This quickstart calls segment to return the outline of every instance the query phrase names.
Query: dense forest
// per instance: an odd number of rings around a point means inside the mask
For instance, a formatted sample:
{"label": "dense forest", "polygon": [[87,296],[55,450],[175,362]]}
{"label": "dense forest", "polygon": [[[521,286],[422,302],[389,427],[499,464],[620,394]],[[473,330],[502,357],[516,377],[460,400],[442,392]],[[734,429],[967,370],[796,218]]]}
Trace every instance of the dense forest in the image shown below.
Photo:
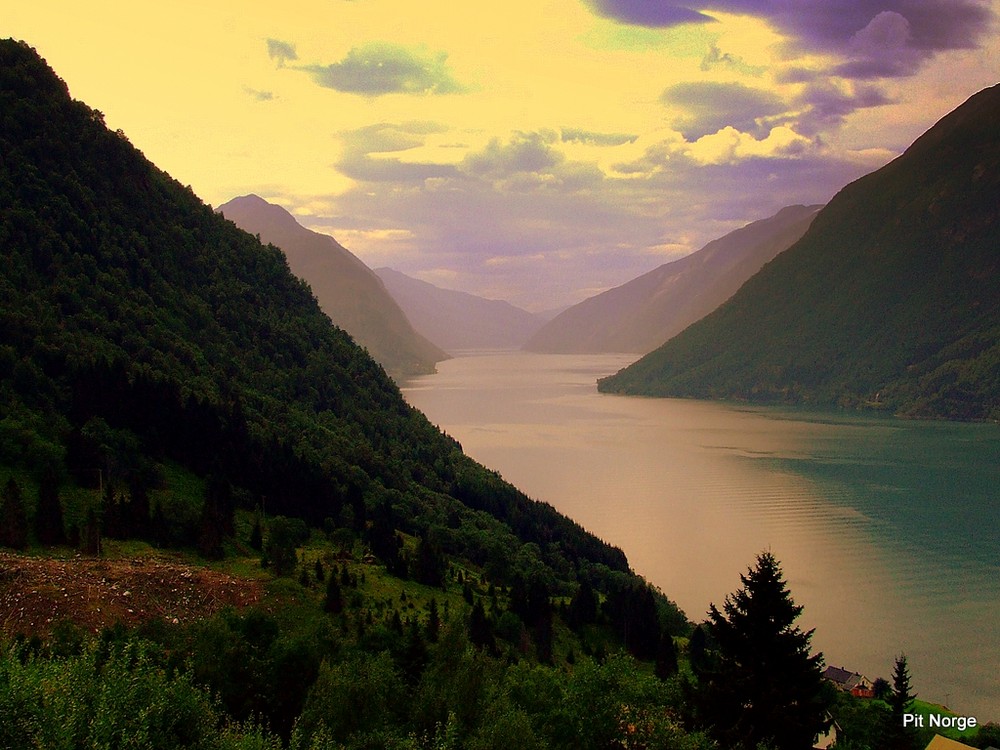
{"label": "dense forest", "polygon": [[39,476],[49,471],[83,486],[102,486],[123,499],[154,486],[164,464],[175,462],[200,475],[214,473],[233,486],[238,503],[302,519],[315,526],[349,513],[357,529],[380,524],[425,536],[432,526],[449,552],[467,554],[509,576],[510,562],[524,543],[535,544],[540,570],[628,572],[625,556],[545,505],[531,500],[463,455],[459,446],[408,405],[383,370],[320,312],[307,286],[290,274],[281,252],[240,231],[143,158],[122,133],[108,132],[99,113],[69,99],[65,85],[25,46],[8,41],[3,45],[0,135],[0,243],[5,258],[0,274],[0,386],[5,410],[0,425],[0,460]]}
{"label": "dense forest", "polygon": [[899,159],[844,188],[817,216],[805,236],[752,277],[727,303],[636,363],[598,384],[603,392],[789,403],[813,406],[875,409],[912,417],[996,421],[1000,417],[1000,213],[1000,86],[979,92],[923,135]]}
{"label": "dense forest", "polygon": [[[877,747],[893,716],[887,703],[859,706],[824,683],[776,559],[762,554],[734,596],[697,628],[660,592],[630,571],[624,554],[464,456],[459,445],[407,405],[386,373],[322,313],[307,286],[292,276],[280,251],[237,229],[144,158],[121,133],[108,132],[101,114],[70,98],[65,85],[25,43],[0,40],[0,489],[0,546],[20,551],[23,557],[131,565],[166,554],[195,570],[224,570],[258,583],[264,593],[255,604],[187,621],[156,616],[84,629],[75,616],[10,633],[14,610],[5,613],[0,648],[0,748],[180,748],[325,750],[335,748],[799,748],[838,717],[854,748]],[[0,555],[0,589],[23,601],[18,570]],[[84,598],[76,614],[98,617],[101,602]]]}

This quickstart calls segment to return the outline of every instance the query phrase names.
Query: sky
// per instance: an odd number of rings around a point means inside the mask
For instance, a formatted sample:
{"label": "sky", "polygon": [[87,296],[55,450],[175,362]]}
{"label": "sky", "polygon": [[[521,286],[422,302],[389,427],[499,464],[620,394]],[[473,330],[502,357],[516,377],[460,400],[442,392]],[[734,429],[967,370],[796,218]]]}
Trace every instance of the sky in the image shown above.
{"label": "sky", "polygon": [[37,49],[69,87],[72,96],[103,112],[109,128],[120,129],[147,157],[213,206],[251,192],[286,208],[306,227],[334,236],[372,268],[389,266],[426,281],[540,311],[569,305],[692,252],[717,237],[792,204],[826,203],[842,186],[892,160],[926,129],[977,91],[1000,81],[1000,0],[512,0],[497,5],[433,0],[327,0],[174,2],[0,0],[0,36],[22,39]]}

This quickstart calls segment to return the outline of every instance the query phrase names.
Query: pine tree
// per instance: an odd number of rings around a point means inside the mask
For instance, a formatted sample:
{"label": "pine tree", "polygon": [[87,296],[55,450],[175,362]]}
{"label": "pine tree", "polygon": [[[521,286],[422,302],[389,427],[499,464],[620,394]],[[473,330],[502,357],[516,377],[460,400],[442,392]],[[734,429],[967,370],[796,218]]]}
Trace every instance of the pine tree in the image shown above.
{"label": "pine tree", "polygon": [[39,542],[45,545],[65,544],[66,538],[63,522],[63,515],[59,492],[59,478],[54,468],[49,467],[41,475],[38,492],[38,501],[35,519],[35,528]]}
{"label": "pine tree", "polygon": [[343,611],[344,605],[341,589],[336,576],[331,574],[327,580],[327,586],[323,606],[324,611],[331,614],[338,614]]}
{"label": "pine tree", "polygon": [[571,600],[567,614],[567,620],[572,628],[577,629],[582,625],[596,622],[598,610],[598,599],[590,583],[585,579],[581,583]]}
{"label": "pine tree", "polygon": [[21,489],[18,483],[11,477],[7,482],[2,492],[2,500],[0,500],[0,546],[21,550],[26,548],[28,544],[28,527]]}
{"label": "pine tree", "polygon": [[470,614],[468,625],[468,631],[469,641],[474,645],[490,653],[495,652],[495,641],[491,624],[488,619],[480,599],[476,599]]}
{"label": "pine tree", "polygon": [[428,607],[428,618],[426,628],[426,640],[431,643],[436,643],[439,637],[441,624],[439,615],[437,602],[435,598],[431,598]]}
{"label": "pine tree", "polygon": [[665,630],[661,632],[656,654],[654,672],[656,676],[662,680],[665,680],[677,673],[679,668],[677,647],[670,633]]}
{"label": "pine tree", "polygon": [[709,613],[708,634],[717,645],[716,663],[700,676],[698,708],[701,722],[708,726],[722,746],[736,750],[752,750],[762,743],[778,750],[795,750],[811,746],[816,736],[828,726],[827,709],[822,688],[822,654],[809,654],[812,631],[803,632],[794,623],[803,610],[792,599],[784,581],[778,561],[769,553],[762,553],[748,575],[741,575],[742,586],[734,595],[727,596],[722,613],[712,604]]}
{"label": "pine tree", "polygon": [[263,547],[262,533],[260,517],[256,516],[253,524],[248,542],[251,548],[257,551],[262,551]]}
{"label": "pine tree", "polygon": [[910,711],[916,695],[911,692],[912,689],[906,656],[901,654],[895,661],[894,667],[892,691],[888,699],[891,711],[885,745],[890,750],[911,750],[917,747],[915,728],[904,725],[904,715]]}

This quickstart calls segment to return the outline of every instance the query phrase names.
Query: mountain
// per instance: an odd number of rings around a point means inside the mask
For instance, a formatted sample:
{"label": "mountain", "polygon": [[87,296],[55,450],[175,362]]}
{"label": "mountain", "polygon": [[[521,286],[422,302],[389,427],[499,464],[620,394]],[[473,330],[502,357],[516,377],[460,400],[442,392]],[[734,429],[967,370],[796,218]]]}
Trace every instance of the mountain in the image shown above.
{"label": "mountain", "polygon": [[889,165],[848,185],[820,212],[803,238],[750,279],[725,305],[628,368],[600,382],[604,392],[877,408],[912,417],[1000,420],[1000,129],[1000,85],[981,91],[936,124]]}
{"label": "mountain", "polygon": [[560,314],[534,334],[523,348],[529,351],[553,353],[588,353],[623,352],[648,353],[720,305],[765,264],[800,238],[814,218],[820,206],[789,206],[770,218],[755,222],[711,242],[701,249],[683,258],[663,265],[633,280],[583,301]]}
{"label": "mountain", "polygon": [[389,268],[380,268],[375,271],[416,329],[437,345],[449,352],[466,349],[507,349],[518,348],[545,322],[542,318],[503,301],[485,299],[468,293],[445,289],[413,278]]}
{"label": "mountain", "polygon": [[259,236],[261,241],[281,248],[293,273],[309,283],[323,310],[334,323],[346,331],[392,374],[402,377],[433,372],[435,363],[448,358],[447,354],[416,332],[407,317],[390,295],[374,272],[331,237],[304,228],[285,210],[254,195],[235,198],[216,209],[243,230]]}
{"label": "mountain", "polygon": [[[158,540],[221,554],[220,537],[232,535],[232,508],[259,509],[357,535],[390,568],[400,556],[399,533],[433,541],[433,547],[490,573],[499,584],[523,573],[525,564],[559,589],[567,587],[583,567],[594,567],[593,586],[606,591],[612,576],[629,576],[626,556],[546,505],[532,500],[464,455],[460,446],[409,405],[383,370],[322,312],[307,285],[291,273],[282,252],[243,232],[145,159],[121,132],[109,132],[100,113],[70,98],[66,86],[24,42],[0,41],[0,300],[0,476],[63,487],[65,528],[89,540],[92,532],[135,529]],[[185,508],[192,487],[205,489]]]}

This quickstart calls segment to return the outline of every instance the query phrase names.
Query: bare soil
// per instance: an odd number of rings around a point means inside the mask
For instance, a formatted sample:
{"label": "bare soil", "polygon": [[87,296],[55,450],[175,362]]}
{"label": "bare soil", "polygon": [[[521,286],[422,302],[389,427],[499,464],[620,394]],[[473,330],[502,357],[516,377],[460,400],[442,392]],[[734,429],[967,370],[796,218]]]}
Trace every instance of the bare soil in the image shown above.
{"label": "bare soil", "polygon": [[7,637],[20,633],[45,637],[56,623],[64,619],[93,632],[120,621],[129,627],[156,618],[176,625],[208,616],[227,606],[243,607],[260,601],[263,586],[259,580],[235,577],[225,573],[165,559],[150,558],[113,560],[74,556],[65,558],[35,557],[0,552],[0,634]]}

